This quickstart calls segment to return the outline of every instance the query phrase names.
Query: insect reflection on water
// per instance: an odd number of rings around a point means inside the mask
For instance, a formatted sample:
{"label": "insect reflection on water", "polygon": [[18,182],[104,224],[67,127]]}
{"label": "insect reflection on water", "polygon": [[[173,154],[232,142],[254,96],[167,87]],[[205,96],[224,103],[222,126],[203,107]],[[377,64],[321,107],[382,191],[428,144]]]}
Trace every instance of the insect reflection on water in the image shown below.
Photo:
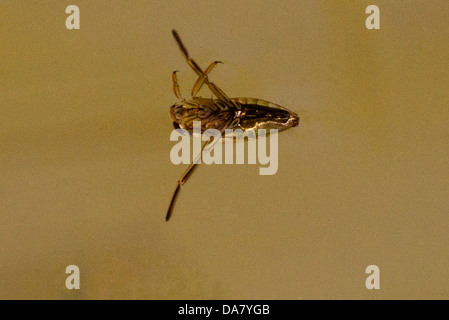
{"label": "insect reflection on water", "polygon": [[[265,100],[254,98],[229,98],[219,87],[209,80],[208,75],[220,61],[213,61],[204,71],[189,55],[177,32],[172,30],[174,38],[187,63],[198,76],[192,90],[190,99],[182,98],[177,79],[177,70],[172,75],[174,95],[180,100],[170,107],[170,112],[175,129],[181,128],[193,133],[193,121],[201,121],[201,132],[210,129],[218,129],[223,136],[225,129],[240,129],[244,132],[253,131],[256,136],[259,129],[276,129],[280,131],[299,125],[299,117],[295,112],[276,104]],[[183,174],[179,178],[166,215],[166,222],[171,217],[176,199],[181,187],[187,180],[197,166],[197,160],[203,152],[207,152],[206,146],[210,143],[210,139],[202,145],[201,151]],[[211,92],[216,98],[207,99],[196,96],[203,85],[206,85]]]}

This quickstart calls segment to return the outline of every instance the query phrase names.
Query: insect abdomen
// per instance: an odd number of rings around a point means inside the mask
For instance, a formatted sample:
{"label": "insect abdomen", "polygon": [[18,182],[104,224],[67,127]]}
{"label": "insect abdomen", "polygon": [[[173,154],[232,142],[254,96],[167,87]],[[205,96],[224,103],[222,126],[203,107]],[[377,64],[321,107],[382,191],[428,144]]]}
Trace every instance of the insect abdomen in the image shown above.
{"label": "insect abdomen", "polygon": [[281,131],[299,124],[299,116],[295,113],[277,104],[265,100],[254,98],[234,98],[233,99],[241,105],[240,127],[244,130],[249,130],[257,132],[260,129],[277,129]]}
{"label": "insect abdomen", "polygon": [[256,98],[252,98],[240,97],[238,98],[233,98],[231,99],[239,103],[242,107],[246,106],[257,107],[257,106],[262,107],[281,108],[283,108],[279,105],[266,100]]}

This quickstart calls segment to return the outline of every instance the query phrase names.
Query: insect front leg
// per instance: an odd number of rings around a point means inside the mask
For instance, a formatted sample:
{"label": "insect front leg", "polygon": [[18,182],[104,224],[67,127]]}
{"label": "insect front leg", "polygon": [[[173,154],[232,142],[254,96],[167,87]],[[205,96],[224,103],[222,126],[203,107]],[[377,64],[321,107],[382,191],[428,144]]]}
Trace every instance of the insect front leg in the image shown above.
{"label": "insect front leg", "polygon": [[184,100],[184,98],[182,98],[179,87],[177,79],[177,75],[176,75],[178,71],[174,71],[172,74],[173,88],[174,93],[176,97],[180,100]]}

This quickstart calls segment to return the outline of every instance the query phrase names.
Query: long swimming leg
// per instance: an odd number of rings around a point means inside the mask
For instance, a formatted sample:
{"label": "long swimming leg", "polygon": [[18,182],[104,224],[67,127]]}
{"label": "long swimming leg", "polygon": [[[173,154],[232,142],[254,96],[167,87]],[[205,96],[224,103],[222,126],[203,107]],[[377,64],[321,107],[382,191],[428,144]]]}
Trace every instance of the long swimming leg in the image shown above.
{"label": "long swimming leg", "polygon": [[[201,149],[201,152],[197,155],[195,159],[177,181],[177,184],[170,203],[166,216],[166,221],[168,221],[173,213],[174,205],[182,185],[186,183],[188,179],[198,165],[197,161],[202,155],[204,151],[208,153],[215,143],[220,140],[218,136],[216,136],[213,141],[209,140],[204,143]],[[220,135],[222,135],[224,131],[227,126],[224,126],[220,131]],[[209,146],[206,150],[204,149]]]}
{"label": "long swimming leg", "polygon": [[197,161],[201,156],[204,149],[210,142],[210,140],[206,142],[202,145],[201,152],[200,152],[195,159],[177,181],[177,185],[171,200],[166,216],[166,220],[167,222],[170,218],[172,214],[177,196],[179,192],[182,185],[186,182],[197,166],[198,165]]}
{"label": "long swimming leg", "polygon": [[204,77],[219,63],[223,63],[220,61],[213,61],[204,72],[204,75],[199,76],[192,89],[192,93],[191,94],[192,98],[196,96],[199,91],[204,83],[206,81],[207,77]]}
{"label": "long swimming leg", "polygon": [[217,86],[213,83],[209,81],[207,75],[195,61],[190,57],[186,48],[182,42],[178,34],[175,30],[172,30],[172,33],[178,46],[184,57],[189,65],[197,75],[204,78],[204,80],[200,80],[204,83],[206,83],[211,91],[216,97],[229,105],[233,106],[239,110],[240,110],[239,104],[233,101]]}
{"label": "long swimming leg", "polygon": [[183,55],[189,65],[199,76],[204,75],[204,73],[197,63],[191,58],[190,58],[187,50],[181,40],[178,34],[175,30],[172,30],[172,33],[175,39],[177,44]]}

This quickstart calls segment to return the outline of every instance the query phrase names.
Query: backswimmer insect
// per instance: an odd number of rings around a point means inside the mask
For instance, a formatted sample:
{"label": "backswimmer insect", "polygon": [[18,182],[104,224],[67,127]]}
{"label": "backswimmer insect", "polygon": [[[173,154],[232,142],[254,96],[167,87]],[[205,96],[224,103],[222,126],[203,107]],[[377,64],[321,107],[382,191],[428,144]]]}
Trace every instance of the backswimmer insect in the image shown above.
{"label": "backswimmer insect", "polygon": [[[277,129],[281,131],[299,125],[299,117],[295,112],[276,104],[265,100],[254,98],[230,98],[217,86],[209,80],[208,75],[216,65],[223,62],[217,61],[212,62],[204,71],[189,55],[177,32],[172,30],[173,36],[179,48],[187,63],[198,76],[192,90],[190,99],[182,98],[177,79],[177,70],[172,73],[174,95],[180,100],[169,108],[175,129],[181,128],[193,133],[193,121],[201,121],[201,132],[210,129],[218,129],[223,136],[225,129],[240,129],[244,132],[252,131],[257,135],[258,129]],[[176,199],[181,187],[188,179],[197,165],[195,159],[179,178],[166,215],[166,222],[171,217]],[[196,96],[198,92],[205,83],[215,98],[208,99]],[[197,157],[201,156],[210,141],[206,141],[202,146],[201,152]]]}

